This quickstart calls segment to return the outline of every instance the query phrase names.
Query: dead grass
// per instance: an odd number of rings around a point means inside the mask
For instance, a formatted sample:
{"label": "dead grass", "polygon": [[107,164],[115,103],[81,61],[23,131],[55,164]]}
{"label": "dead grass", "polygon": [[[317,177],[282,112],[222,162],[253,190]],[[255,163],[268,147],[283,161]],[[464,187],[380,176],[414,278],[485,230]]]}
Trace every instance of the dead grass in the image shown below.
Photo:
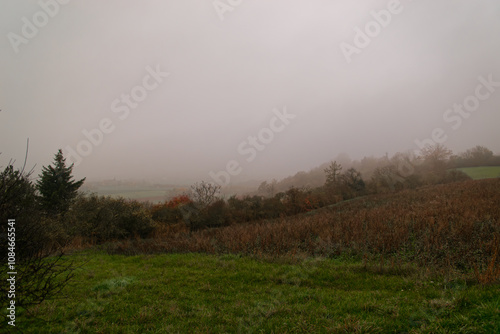
{"label": "dead grass", "polygon": [[108,245],[108,251],[114,253],[151,253],[174,252],[235,253],[260,256],[264,255],[277,257],[284,255],[302,254],[331,257],[342,255],[353,255],[365,258],[384,267],[384,263],[396,265],[400,260],[430,267],[446,267],[465,272],[475,270],[477,279],[485,283],[498,280],[500,276],[500,265],[497,260],[500,236],[500,179],[489,180],[471,181],[427,187],[415,190],[407,190],[396,193],[368,196],[319,210],[311,214],[240,224],[235,223],[228,227],[191,232],[182,224],[164,227],[156,231],[154,238],[146,240],[137,239]]}

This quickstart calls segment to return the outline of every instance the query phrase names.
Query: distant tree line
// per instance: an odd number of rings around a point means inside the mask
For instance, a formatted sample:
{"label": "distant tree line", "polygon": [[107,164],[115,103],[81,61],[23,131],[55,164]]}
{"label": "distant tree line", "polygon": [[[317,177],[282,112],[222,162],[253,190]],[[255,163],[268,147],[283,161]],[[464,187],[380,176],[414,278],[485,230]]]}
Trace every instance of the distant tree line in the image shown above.
{"label": "distant tree line", "polygon": [[[369,184],[373,177],[383,185],[387,183],[399,188],[403,182],[405,187],[414,187],[424,183],[430,184],[436,182],[435,177],[429,176],[428,172],[442,173],[442,169],[452,169],[465,167],[500,166],[500,157],[484,146],[476,146],[456,155],[440,143],[433,146],[424,147],[417,155],[412,152],[395,153],[391,158],[387,155],[380,157],[365,157],[360,160],[352,160],[344,153],[335,158],[335,162],[341,166],[344,172],[352,167],[362,175],[367,187],[371,189],[374,184]],[[292,176],[287,177],[279,181],[275,180],[270,182],[266,181],[261,184],[255,194],[266,196],[273,195],[281,191],[285,191],[291,187],[300,187],[313,188],[322,187],[328,181],[325,169],[330,168],[331,163],[326,163],[307,172],[301,171]]]}

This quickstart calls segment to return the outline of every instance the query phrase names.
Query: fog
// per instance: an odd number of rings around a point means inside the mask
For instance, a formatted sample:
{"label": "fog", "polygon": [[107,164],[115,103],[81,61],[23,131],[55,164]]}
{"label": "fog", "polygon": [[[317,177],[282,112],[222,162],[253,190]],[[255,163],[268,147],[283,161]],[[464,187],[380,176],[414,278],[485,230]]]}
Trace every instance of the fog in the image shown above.
{"label": "fog", "polygon": [[205,0],[125,1],[43,0],[39,1],[2,1],[0,5],[0,75],[0,167],[12,159],[22,166],[28,137],[30,142],[27,167],[35,166],[35,176],[42,166],[52,163],[54,155],[60,147],[69,161],[75,162],[74,175],[92,180],[117,178],[160,179],[174,184],[213,179],[209,176],[224,170],[234,183],[255,179],[279,178],[318,166],[345,151],[353,159],[418,149],[423,140],[439,142],[457,153],[480,144],[500,154],[500,2],[495,0],[391,1],[276,0],[268,1]]}

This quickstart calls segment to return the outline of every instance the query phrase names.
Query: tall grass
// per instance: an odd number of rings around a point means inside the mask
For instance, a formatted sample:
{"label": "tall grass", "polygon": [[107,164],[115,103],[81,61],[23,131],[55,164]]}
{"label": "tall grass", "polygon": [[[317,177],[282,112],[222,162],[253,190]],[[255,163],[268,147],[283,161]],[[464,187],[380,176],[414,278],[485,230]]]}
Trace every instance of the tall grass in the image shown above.
{"label": "tall grass", "polygon": [[406,190],[396,193],[367,196],[344,202],[306,214],[272,220],[265,220],[242,224],[234,223],[230,226],[193,232],[181,225],[166,227],[157,231],[153,239],[139,239],[107,244],[108,252],[133,254],[140,253],[178,252],[235,253],[274,256],[304,253],[310,255],[335,256],[347,254],[367,258],[395,258],[428,266],[452,268],[464,272],[471,272],[475,269],[480,276],[490,271],[487,281],[498,280],[499,266],[495,259],[499,249],[500,231],[500,179],[491,179],[425,187],[415,190]]}

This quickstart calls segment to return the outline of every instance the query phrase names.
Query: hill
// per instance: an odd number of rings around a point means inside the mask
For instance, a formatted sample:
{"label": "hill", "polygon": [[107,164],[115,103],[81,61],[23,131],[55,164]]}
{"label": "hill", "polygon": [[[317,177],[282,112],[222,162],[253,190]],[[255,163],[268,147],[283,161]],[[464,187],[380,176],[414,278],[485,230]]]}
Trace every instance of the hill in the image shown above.
{"label": "hill", "polygon": [[248,223],[234,222],[231,226],[191,231],[183,223],[160,226],[153,237],[148,239],[135,238],[104,243],[95,251],[76,253],[68,257],[81,265],[72,284],[55,300],[47,300],[26,313],[21,310],[18,316],[20,329],[27,333],[76,332],[305,332],[458,332],[491,333],[500,331],[499,297],[500,266],[497,259],[500,249],[500,178],[428,186],[411,190],[359,197],[306,213],[277,219],[254,221]]}
{"label": "hill", "polygon": [[418,263],[424,266],[432,265],[468,271],[487,266],[490,260],[499,249],[500,229],[500,179],[483,180],[459,182],[443,185],[428,186],[417,189],[360,197],[308,213],[271,220],[264,220],[247,223],[234,222],[229,226],[192,232],[184,225],[168,226],[152,240],[127,241],[123,244],[113,244],[108,250],[113,253],[135,254],[139,253],[178,252],[231,253],[254,255],[259,253],[274,256],[294,254],[318,255],[330,257],[348,254],[359,256],[383,256]]}

